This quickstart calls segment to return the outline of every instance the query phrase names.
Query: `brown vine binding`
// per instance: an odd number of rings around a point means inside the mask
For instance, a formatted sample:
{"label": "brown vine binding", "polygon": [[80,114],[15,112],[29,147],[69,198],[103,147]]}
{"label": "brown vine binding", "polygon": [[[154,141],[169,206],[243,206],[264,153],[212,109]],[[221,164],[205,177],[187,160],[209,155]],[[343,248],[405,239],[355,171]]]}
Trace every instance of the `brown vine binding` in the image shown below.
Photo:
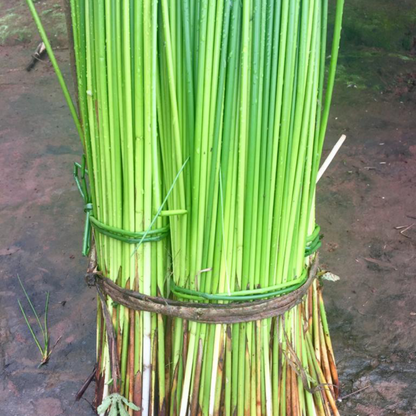
{"label": "brown vine binding", "polygon": [[86,281],[89,286],[95,286],[99,294],[107,295],[115,302],[132,310],[149,312],[196,322],[211,324],[232,324],[256,321],[282,315],[300,303],[317,276],[318,266],[318,257],[317,253],[308,271],[308,279],[301,287],[288,294],[264,300],[224,304],[200,303],[179,301],[166,298],[145,295],[139,292],[122,288],[94,268],[86,274]]}

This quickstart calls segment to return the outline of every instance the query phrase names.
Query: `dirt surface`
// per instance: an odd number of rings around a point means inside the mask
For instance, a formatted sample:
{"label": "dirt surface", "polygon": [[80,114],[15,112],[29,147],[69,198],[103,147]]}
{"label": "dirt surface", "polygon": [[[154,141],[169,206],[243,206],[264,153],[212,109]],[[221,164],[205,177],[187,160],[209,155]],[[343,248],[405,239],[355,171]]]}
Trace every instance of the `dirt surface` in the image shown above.
{"label": "dirt surface", "polygon": [[[344,396],[365,387],[361,393],[351,396],[341,403],[341,415],[416,415],[415,393],[416,389],[416,301],[416,204],[416,93],[411,85],[399,85],[404,73],[416,72],[415,61],[406,65],[383,58],[391,72],[394,67],[398,77],[391,75],[391,88],[382,93],[374,84],[362,89],[338,82],[326,147],[329,148],[342,131],[347,135],[347,140],[336,160],[318,186],[318,220],[325,234],[322,257],[326,267],[341,277],[339,282],[326,284],[325,297],[330,319],[332,336],[342,383]],[[381,67],[368,60],[363,63],[368,71],[376,71]],[[348,68],[356,63],[350,60],[345,55],[341,62]]]}
{"label": "dirt surface", "polygon": [[[343,48],[326,145],[326,153],[343,132],[347,135],[347,141],[319,184],[317,201],[318,221],[325,235],[321,257],[325,268],[340,276],[341,281],[325,284],[325,297],[342,386],[341,414],[347,416],[416,415],[416,365],[416,203],[416,60],[410,51],[386,51],[366,46],[362,48],[346,43]],[[88,402],[92,399],[93,389],[88,390],[81,402],[75,403],[75,394],[93,367],[95,352],[95,293],[86,287],[83,277],[87,262],[80,254],[84,218],[81,201],[72,178],[72,163],[81,158],[81,146],[50,63],[39,63],[30,74],[24,70],[38,38],[29,36],[26,46],[16,40],[0,48],[0,335],[0,413],[12,416],[41,415],[94,415]],[[16,275],[21,277],[38,311],[43,311],[46,290],[50,292],[49,325],[52,345],[61,337],[47,365],[37,369],[40,356],[19,310],[17,299],[27,306]],[[68,53],[62,49],[57,55],[66,76],[70,80]],[[40,4],[46,9],[54,1]]]}

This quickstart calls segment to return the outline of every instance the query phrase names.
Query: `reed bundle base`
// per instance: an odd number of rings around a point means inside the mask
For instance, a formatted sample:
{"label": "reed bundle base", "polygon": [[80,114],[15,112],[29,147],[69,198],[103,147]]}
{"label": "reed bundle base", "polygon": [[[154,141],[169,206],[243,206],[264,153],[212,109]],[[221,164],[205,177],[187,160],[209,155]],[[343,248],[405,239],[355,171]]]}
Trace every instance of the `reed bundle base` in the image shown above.
{"label": "reed bundle base", "polygon": [[[254,350],[262,345],[261,338],[265,325],[269,328],[270,340],[269,360],[278,362],[279,385],[286,384],[284,398],[277,392],[276,403],[272,403],[272,413],[258,391],[255,414],[260,415],[276,414],[301,415],[300,411],[295,404],[300,402],[299,393],[311,397],[317,415],[339,415],[335,402],[339,395],[339,384],[333,351],[329,335],[322,295],[322,287],[318,279],[319,273],[318,253],[316,254],[308,270],[308,279],[300,288],[286,295],[259,301],[221,304],[186,302],[159,297],[148,296],[138,292],[120,287],[97,270],[93,249],[89,269],[85,277],[88,286],[96,288],[101,307],[99,314],[105,323],[101,335],[106,337],[108,342],[112,377],[112,393],[120,393],[121,382],[119,369],[121,345],[107,307],[107,302],[124,306],[133,317],[135,313],[149,312],[165,317],[166,328],[165,332],[168,345],[177,319],[183,320],[183,325],[188,326],[190,321],[209,324],[213,328],[224,325],[226,337],[220,359],[223,369],[232,359],[232,334],[240,324],[253,325],[254,341]],[[166,398],[154,397],[155,415],[179,415],[178,409],[172,406],[169,385],[166,385]],[[104,379],[97,364],[95,371],[97,385],[95,403],[97,408],[103,400]],[[293,320],[293,314],[298,321],[300,333],[285,330],[288,320]],[[199,402],[186,412],[191,415],[203,415]],[[227,414],[224,396],[215,415]],[[261,371],[257,370],[253,382],[261,385]],[[166,374],[169,375],[169,357],[166,357],[165,362],[156,364],[165,366]],[[300,352],[298,343],[293,343],[292,335],[302,337]],[[223,379],[220,385],[222,390],[226,389],[227,380]],[[131,411],[132,416],[141,415],[141,411]],[[157,408],[157,402],[163,403],[162,407]],[[140,386],[140,380],[136,378],[135,383]],[[127,399],[134,400],[134,395]],[[173,407],[173,412],[168,411]]]}

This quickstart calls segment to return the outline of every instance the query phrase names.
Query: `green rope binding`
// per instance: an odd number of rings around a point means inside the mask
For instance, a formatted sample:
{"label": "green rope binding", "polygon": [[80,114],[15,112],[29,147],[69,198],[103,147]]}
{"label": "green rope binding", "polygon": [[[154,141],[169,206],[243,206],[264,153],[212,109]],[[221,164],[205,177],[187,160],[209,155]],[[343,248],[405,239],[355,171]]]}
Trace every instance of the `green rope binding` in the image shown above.
{"label": "green rope binding", "polygon": [[88,175],[88,171],[86,168],[86,159],[84,154],[81,163],[74,163],[73,172],[73,176],[77,187],[84,202],[84,211],[86,215],[84,230],[82,253],[84,256],[88,256],[90,248],[92,228],[101,234],[125,243],[132,244],[136,244],[148,242],[157,242],[167,237],[169,233],[169,224],[159,229],[150,230],[141,232],[133,232],[104,224],[93,216],[93,206],[87,184],[86,175]]}
{"label": "green rope binding", "polygon": [[[227,301],[244,301],[259,300],[279,296],[290,293],[301,287],[308,279],[307,269],[305,268],[302,272],[301,276],[289,282],[285,282],[281,284],[265,288],[243,290],[229,293],[213,294],[206,293],[180,287],[176,285],[171,278],[170,285],[171,291],[180,298],[192,300]],[[317,251],[321,245],[320,227],[317,224],[312,234],[306,238],[306,242],[305,257],[308,257]]]}
{"label": "green rope binding", "polygon": [[289,293],[301,287],[307,280],[306,268],[300,277],[290,282],[270,287],[257,289],[232,292],[229,294],[225,293],[219,294],[211,294],[178,287],[171,278],[171,291],[180,298],[194,300],[228,301],[242,301],[259,300],[267,298],[274,297]]}

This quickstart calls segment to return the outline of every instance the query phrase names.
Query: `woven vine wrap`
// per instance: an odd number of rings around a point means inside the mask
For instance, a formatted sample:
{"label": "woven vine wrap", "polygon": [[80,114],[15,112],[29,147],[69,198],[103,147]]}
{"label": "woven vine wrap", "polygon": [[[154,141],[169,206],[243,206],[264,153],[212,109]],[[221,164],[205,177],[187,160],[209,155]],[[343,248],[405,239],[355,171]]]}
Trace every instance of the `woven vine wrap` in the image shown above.
{"label": "woven vine wrap", "polygon": [[123,288],[96,270],[95,253],[91,258],[90,266],[86,275],[86,281],[89,286],[95,286],[100,294],[109,296],[113,301],[130,309],[138,311],[144,311],[203,323],[216,324],[230,324],[247,322],[265,319],[281,315],[299,304],[317,276],[318,266],[318,254],[316,254],[312,263],[308,270],[306,282],[300,287],[283,296],[260,300],[244,302],[232,302],[227,304],[199,303],[174,300],[161,297],[145,295],[139,292]]}

